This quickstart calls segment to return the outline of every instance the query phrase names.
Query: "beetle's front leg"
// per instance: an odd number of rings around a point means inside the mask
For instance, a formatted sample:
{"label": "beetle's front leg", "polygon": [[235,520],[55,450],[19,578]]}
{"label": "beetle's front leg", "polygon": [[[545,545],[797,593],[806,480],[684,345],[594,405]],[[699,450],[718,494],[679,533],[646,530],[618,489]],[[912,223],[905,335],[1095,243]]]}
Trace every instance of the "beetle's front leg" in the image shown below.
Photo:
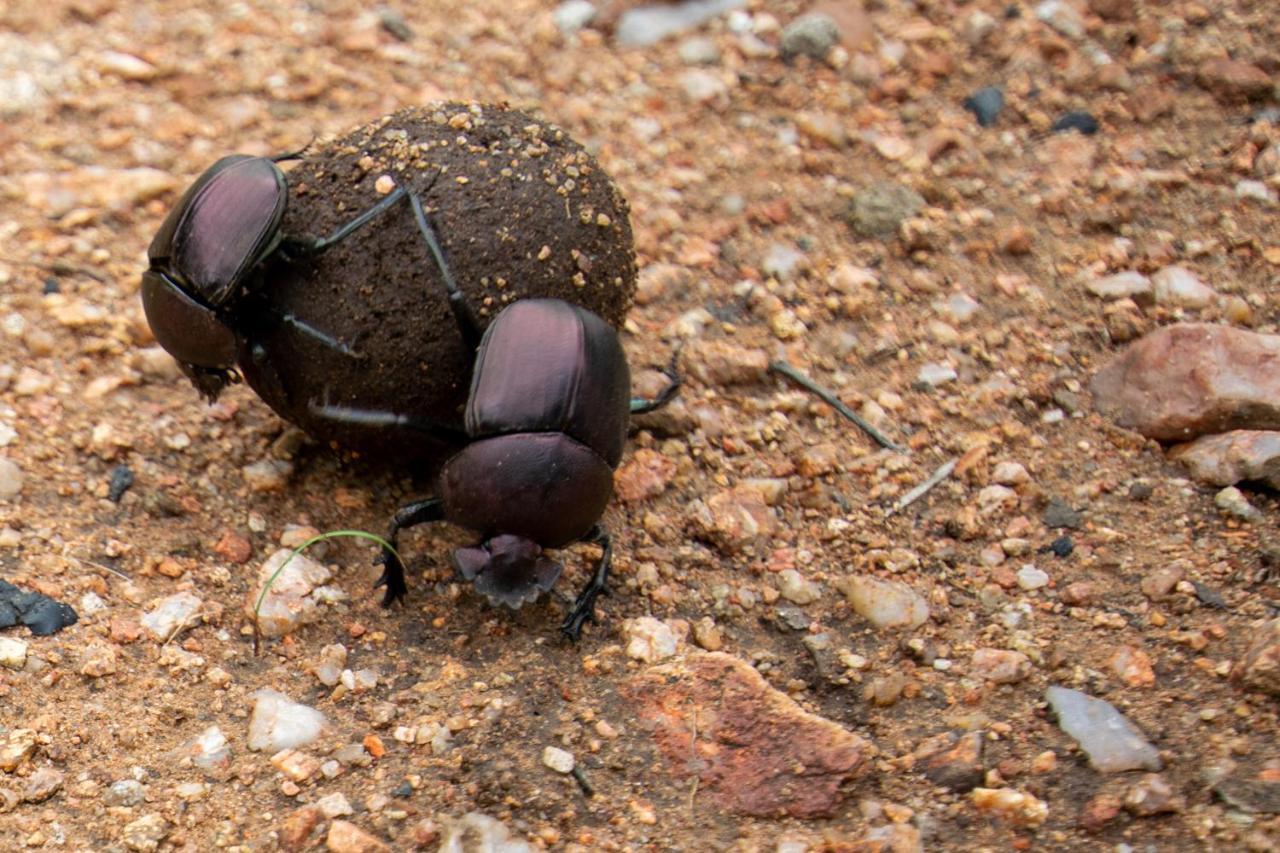
{"label": "beetle's front leg", "polygon": [[560,631],[572,641],[579,639],[582,626],[587,621],[595,622],[594,611],[594,604],[600,594],[608,595],[607,583],[611,560],[611,539],[601,526],[596,525],[581,540],[602,546],[602,553],[592,576],[577,597],[571,609],[560,627]]}
{"label": "beetle's front leg", "polygon": [[444,520],[443,500],[437,497],[413,502],[402,507],[394,514],[386,539],[392,548],[383,547],[381,554],[375,559],[374,564],[383,566],[383,571],[374,587],[386,587],[382,606],[388,606],[395,601],[403,599],[407,593],[407,587],[403,563],[392,549],[396,547],[399,533],[401,529],[424,523]]}
{"label": "beetle's front leg", "polygon": [[240,383],[240,376],[235,370],[227,368],[216,368],[204,367],[179,361],[178,364],[181,371],[191,382],[208,403],[215,403],[221,392],[226,386]]}

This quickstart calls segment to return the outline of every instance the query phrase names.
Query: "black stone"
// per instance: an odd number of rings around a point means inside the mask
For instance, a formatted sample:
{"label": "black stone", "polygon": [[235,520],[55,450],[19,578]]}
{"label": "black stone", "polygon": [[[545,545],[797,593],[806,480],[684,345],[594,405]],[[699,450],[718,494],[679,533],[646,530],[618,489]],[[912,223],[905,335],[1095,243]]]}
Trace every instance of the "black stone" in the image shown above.
{"label": "black stone", "polygon": [[117,465],[111,472],[108,497],[113,503],[118,503],[124,494],[134,483],[134,474],[127,465]]}
{"label": "black stone", "polygon": [[1003,92],[999,87],[988,86],[976,92],[964,101],[963,106],[974,114],[980,126],[989,127],[995,124],[1004,104]]}
{"label": "black stone", "polygon": [[1054,122],[1051,128],[1053,132],[1063,132],[1071,130],[1075,130],[1084,135],[1093,135],[1100,129],[1097,121],[1091,114],[1081,111],[1072,111],[1063,115]]}
{"label": "black stone", "polygon": [[1207,606],[1218,609],[1229,609],[1226,601],[1220,593],[1204,584],[1197,581],[1193,581],[1196,596],[1199,601]]}
{"label": "black stone", "polygon": [[50,635],[78,621],[78,616],[72,608],[38,592],[26,591],[7,582],[0,580],[0,628],[11,627],[19,623],[27,626],[35,635],[42,636]]}

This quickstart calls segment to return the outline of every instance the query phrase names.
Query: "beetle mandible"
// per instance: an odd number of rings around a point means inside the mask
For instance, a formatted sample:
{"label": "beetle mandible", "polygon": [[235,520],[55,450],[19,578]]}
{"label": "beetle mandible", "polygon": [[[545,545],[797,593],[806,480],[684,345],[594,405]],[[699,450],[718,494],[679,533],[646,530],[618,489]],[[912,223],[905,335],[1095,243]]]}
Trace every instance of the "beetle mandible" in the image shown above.
{"label": "beetle mandible", "polygon": [[[668,368],[669,385],[654,399],[631,399],[629,366],[616,332],[596,314],[559,299],[523,299],[503,309],[480,335],[475,317],[450,272],[446,258],[418,196],[409,196],[418,225],[439,269],[460,333],[476,354],[465,413],[466,445],[441,468],[436,496],[404,505],[393,517],[386,540],[394,547],[401,529],[428,522],[447,521],[481,534],[481,543],[453,551],[454,568],[492,603],[517,609],[553,587],[563,567],[543,553],[582,540],[600,545],[603,554],[559,629],[576,640],[585,621],[592,620],[595,599],[606,590],[611,558],[611,538],[599,521],[613,492],[613,474],[622,456],[630,415],[652,411],[668,403],[678,392],[681,380]],[[312,409],[330,418],[365,424],[396,424],[435,433],[439,428],[395,413],[348,409],[313,400]],[[384,605],[403,597],[407,591],[403,565],[391,550],[384,549],[377,562],[385,567],[377,585],[386,587]]]}
{"label": "beetle mandible", "polygon": [[[242,291],[273,256],[291,260],[318,254],[344,239],[403,198],[408,193],[400,186],[326,237],[283,235],[281,225],[288,199],[288,181],[277,163],[301,157],[301,151],[268,158],[237,154],[221,158],[196,179],[165,219],[148,248],[149,268],[143,273],[141,290],[144,313],[159,344],[177,360],[183,372],[206,398],[213,402],[226,385],[239,380],[234,368],[241,354],[262,358],[246,335],[248,320],[233,313]],[[278,312],[271,318],[348,355],[354,354],[338,340],[290,314]]]}

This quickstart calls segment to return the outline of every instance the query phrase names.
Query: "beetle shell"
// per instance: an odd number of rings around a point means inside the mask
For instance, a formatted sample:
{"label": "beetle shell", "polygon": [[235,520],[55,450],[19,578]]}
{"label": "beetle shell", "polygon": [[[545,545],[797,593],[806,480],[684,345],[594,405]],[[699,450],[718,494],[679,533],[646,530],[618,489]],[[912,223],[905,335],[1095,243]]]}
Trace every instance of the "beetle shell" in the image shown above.
{"label": "beetle shell", "polygon": [[471,439],[514,432],[550,431],[564,433],[596,451],[612,469],[622,456],[629,420],[630,377],[626,358],[615,331],[595,314],[561,300],[533,299],[519,302],[507,307],[487,329],[478,350],[466,415],[466,430]]}
{"label": "beetle shell", "polygon": [[530,539],[546,548],[556,548],[581,538],[599,520],[613,492],[613,469],[592,449],[560,432],[516,433],[474,441],[450,459],[441,473],[441,492],[448,521],[479,532],[485,539],[503,533]]}
{"label": "beetle shell", "polygon": [[153,268],[163,269],[186,293],[209,306],[220,307],[226,304],[247,273],[277,246],[288,196],[285,178],[278,166],[268,158],[233,155],[220,159],[197,179],[174,207],[151,242],[148,253]]}

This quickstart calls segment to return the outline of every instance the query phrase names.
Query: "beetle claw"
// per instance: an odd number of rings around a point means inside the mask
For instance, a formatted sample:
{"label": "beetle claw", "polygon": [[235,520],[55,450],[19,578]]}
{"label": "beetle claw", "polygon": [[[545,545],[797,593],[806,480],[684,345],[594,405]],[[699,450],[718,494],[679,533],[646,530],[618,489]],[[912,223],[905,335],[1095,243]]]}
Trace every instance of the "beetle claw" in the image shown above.
{"label": "beetle claw", "polygon": [[374,584],[374,588],[385,587],[382,605],[387,608],[396,601],[402,601],[407,594],[407,585],[405,581],[403,566],[395,556],[384,550],[382,554],[374,560],[374,565],[383,565],[383,572]]}

